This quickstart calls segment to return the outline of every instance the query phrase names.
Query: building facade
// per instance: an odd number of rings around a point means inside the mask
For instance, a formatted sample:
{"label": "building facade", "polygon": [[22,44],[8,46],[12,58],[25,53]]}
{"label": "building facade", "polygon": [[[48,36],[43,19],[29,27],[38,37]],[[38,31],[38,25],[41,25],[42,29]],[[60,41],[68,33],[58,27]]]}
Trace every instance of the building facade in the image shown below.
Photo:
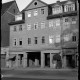
{"label": "building facade", "polygon": [[15,17],[15,13],[16,15],[19,11],[18,7],[15,1],[9,1],[11,2],[4,3],[2,4],[1,13],[1,67],[6,67],[6,56],[8,52],[9,54],[9,41],[10,43],[9,39],[10,35],[10,31],[8,23],[10,23]]}
{"label": "building facade", "polygon": [[[75,66],[76,62],[76,55],[78,40],[78,23],[77,16],[76,1],[71,1],[73,0],[67,1],[62,1],[64,2],[57,1],[56,3],[50,4],[49,5],[45,3],[40,0],[33,0],[22,12],[22,20],[20,15],[17,15],[18,19],[16,17],[14,22],[9,23],[10,27],[10,47],[9,49],[10,53],[9,53],[8,62],[13,68],[13,66],[18,67],[25,67],[23,68],[30,67],[37,67],[46,68],[44,67],[56,68],[77,67]],[[12,59],[9,59],[9,58],[13,58]],[[13,60],[13,59],[14,58],[16,59]],[[74,62],[73,63],[73,64],[70,63]]]}

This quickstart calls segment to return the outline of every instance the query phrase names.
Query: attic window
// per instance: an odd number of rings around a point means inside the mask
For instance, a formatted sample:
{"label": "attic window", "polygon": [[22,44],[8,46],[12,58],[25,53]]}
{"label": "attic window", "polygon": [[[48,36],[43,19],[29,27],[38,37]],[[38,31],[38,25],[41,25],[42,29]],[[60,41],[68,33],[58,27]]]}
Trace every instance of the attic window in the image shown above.
{"label": "attic window", "polygon": [[37,2],[35,2],[34,4],[36,7],[37,3]]}

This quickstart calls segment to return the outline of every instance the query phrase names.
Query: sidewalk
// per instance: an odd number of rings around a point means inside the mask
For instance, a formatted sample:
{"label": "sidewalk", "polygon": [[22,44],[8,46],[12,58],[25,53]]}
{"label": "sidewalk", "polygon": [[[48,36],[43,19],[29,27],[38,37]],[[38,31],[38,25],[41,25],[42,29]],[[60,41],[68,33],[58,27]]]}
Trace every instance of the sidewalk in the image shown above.
{"label": "sidewalk", "polygon": [[14,68],[1,68],[1,70],[17,70],[28,71],[32,71],[36,70],[34,71],[38,70],[42,71],[40,70],[44,71],[42,70],[47,71],[78,71],[78,69],[77,68],[71,69],[68,68],[64,69],[59,69],[47,68],[28,68],[30,67],[26,68],[18,68],[12,67]]}
{"label": "sidewalk", "polygon": [[78,80],[78,77],[74,77],[76,78],[72,77],[62,77],[50,76],[43,76],[45,75],[41,76],[34,76],[30,75],[32,76],[28,75],[24,76],[18,75],[12,76],[14,75],[4,75],[4,77],[10,77],[19,78],[23,78],[36,79],[51,79],[58,80],[56,79],[62,80],[66,80],[64,79],[69,80]]}

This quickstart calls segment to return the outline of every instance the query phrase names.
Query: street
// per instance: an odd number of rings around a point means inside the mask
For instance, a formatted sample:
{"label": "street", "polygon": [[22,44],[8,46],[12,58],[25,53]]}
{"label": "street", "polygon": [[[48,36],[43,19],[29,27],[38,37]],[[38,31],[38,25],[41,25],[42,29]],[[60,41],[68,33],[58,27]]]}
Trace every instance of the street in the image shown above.
{"label": "street", "polygon": [[61,70],[55,70],[51,71],[39,70],[32,70],[28,71],[24,70],[26,71],[22,70],[2,70],[2,72],[1,72],[3,76],[2,80],[78,80],[78,72],[73,70],[63,70],[65,71]]}
{"label": "street", "polygon": [[37,79],[33,78],[35,79],[25,78],[4,78],[1,80],[66,80],[64,79]]}

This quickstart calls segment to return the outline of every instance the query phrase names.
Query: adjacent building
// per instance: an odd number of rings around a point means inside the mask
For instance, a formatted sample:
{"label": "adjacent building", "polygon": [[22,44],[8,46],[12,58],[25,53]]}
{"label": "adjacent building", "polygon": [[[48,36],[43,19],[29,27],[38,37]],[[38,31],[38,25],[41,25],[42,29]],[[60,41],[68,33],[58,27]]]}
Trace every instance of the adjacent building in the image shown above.
{"label": "adjacent building", "polygon": [[46,68],[44,67],[56,68],[56,64],[58,68],[75,67],[76,67],[77,59],[76,55],[77,53],[78,35],[78,21],[77,16],[78,18],[77,11],[77,3],[75,0],[61,1],[63,2],[58,1],[55,3],[51,4],[47,4],[44,2],[40,0],[33,0],[21,13],[23,14],[16,15],[15,19],[16,20],[9,23],[10,27],[10,43],[9,52],[10,52],[7,59],[8,59],[8,63],[10,67],[25,67],[23,68],[32,67],[37,67]]}
{"label": "adjacent building", "polygon": [[10,28],[8,27],[11,27],[7,24],[10,23],[15,17],[15,13],[16,15],[19,11],[18,7],[15,1],[11,1],[11,2],[4,3],[2,4],[1,13],[1,67],[5,67],[6,65],[6,54],[9,53],[9,44],[10,40],[9,42],[10,38],[9,40],[10,34],[9,36],[10,32]]}

